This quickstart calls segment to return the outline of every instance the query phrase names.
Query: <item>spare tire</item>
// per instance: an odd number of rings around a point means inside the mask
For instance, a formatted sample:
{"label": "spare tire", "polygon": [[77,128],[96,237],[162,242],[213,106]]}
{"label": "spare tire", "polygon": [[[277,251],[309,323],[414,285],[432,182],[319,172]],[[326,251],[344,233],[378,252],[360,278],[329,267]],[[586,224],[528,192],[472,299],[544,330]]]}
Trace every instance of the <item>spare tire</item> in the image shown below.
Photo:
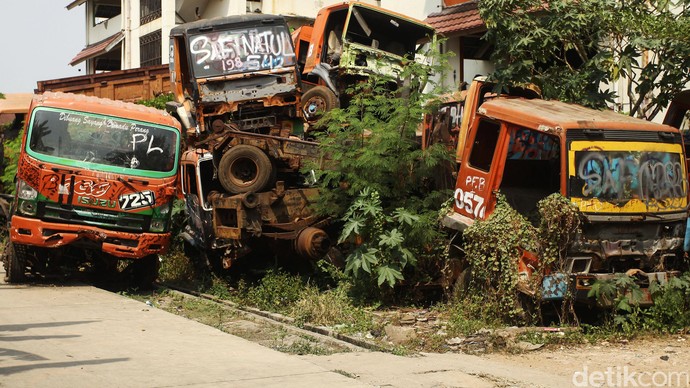
{"label": "spare tire", "polygon": [[302,109],[305,121],[312,124],[319,120],[323,114],[339,106],[339,102],[338,98],[332,90],[325,86],[320,85],[312,88],[303,94],[301,101]]}
{"label": "spare tire", "polygon": [[273,172],[273,166],[268,156],[259,148],[249,145],[237,145],[232,147],[221,157],[218,174],[221,185],[230,193],[236,193],[259,192],[265,189],[275,175]]}

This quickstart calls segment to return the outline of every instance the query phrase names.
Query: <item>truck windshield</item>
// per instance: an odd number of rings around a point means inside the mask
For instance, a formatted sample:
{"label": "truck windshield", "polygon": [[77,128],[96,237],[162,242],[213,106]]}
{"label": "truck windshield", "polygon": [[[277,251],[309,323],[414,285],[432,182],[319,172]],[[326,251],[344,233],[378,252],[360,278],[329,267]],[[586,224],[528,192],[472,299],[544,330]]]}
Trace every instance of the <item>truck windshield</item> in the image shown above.
{"label": "truck windshield", "polygon": [[435,32],[432,28],[401,17],[358,6],[352,6],[352,14],[348,23],[345,38],[348,42],[370,47],[401,57],[406,56],[414,58],[418,47],[430,39]]}
{"label": "truck windshield", "polygon": [[569,153],[570,195],[574,202],[579,204],[581,212],[627,213],[655,211],[676,211],[684,209],[687,205],[687,179],[681,144],[635,142],[581,141],[573,141]]}
{"label": "truck windshield", "polygon": [[191,35],[189,39],[189,49],[195,78],[203,78],[256,71],[270,70],[294,66],[296,62],[294,50],[289,32],[285,26],[279,25],[277,26],[264,26],[241,29],[211,32]]}
{"label": "truck windshield", "polygon": [[37,108],[33,113],[29,128],[27,151],[36,158],[50,162],[81,167],[101,168],[105,171],[124,172],[123,168],[132,174],[140,174],[146,172],[170,173],[176,169],[177,152],[179,139],[178,133],[174,128],[154,125],[150,123],[82,112],[47,108]]}

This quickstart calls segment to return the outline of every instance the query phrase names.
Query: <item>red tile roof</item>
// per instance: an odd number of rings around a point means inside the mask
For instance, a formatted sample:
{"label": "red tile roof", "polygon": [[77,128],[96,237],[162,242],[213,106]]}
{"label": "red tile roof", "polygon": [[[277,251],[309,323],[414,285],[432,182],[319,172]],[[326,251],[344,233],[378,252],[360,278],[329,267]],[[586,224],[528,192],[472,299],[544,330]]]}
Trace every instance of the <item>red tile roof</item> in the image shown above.
{"label": "red tile roof", "polygon": [[445,8],[439,12],[430,14],[424,21],[434,27],[438,33],[445,36],[462,35],[466,35],[487,30],[479,14],[476,0],[471,0],[459,5]]}
{"label": "red tile roof", "polygon": [[93,44],[89,45],[82,50],[71,60],[69,64],[73,66],[83,61],[94,57],[109,51],[122,41],[124,37],[123,33],[121,31],[105,39]]}

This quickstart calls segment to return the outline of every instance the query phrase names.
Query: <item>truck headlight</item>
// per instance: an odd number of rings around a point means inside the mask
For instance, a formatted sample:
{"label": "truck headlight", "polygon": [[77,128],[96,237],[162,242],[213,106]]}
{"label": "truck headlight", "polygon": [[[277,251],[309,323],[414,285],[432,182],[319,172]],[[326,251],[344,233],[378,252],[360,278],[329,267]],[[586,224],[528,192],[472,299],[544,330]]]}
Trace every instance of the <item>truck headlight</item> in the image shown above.
{"label": "truck headlight", "polygon": [[36,200],[38,193],[35,189],[30,186],[24,181],[20,179],[18,181],[17,194],[20,199],[28,200],[32,201]]}
{"label": "truck headlight", "polygon": [[166,228],[166,221],[163,219],[155,219],[155,218],[151,220],[149,230],[152,232],[164,232]]}
{"label": "truck headlight", "polygon": [[19,203],[18,208],[18,212],[21,214],[26,215],[33,216],[37,214],[37,204],[35,201],[27,200],[20,200]]}
{"label": "truck headlight", "polygon": [[170,211],[171,207],[171,202],[169,202],[165,204],[157,208],[161,216],[167,216]]}

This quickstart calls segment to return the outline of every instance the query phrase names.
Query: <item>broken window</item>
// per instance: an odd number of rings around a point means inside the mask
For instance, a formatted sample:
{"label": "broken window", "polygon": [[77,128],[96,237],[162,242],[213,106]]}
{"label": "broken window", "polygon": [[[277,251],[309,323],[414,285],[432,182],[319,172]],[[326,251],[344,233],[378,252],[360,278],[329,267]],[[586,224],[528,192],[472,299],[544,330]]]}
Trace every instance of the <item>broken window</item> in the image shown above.
{"label": "broken window", "polygon": [[470,165],[473,167],[481,170],[487,172],[491,169],[491,165],[501,127],[499,123],[484,119],[482,119],[479,124],[476,133],[469,160]]}
{"label": "broken window", "polygon": [[510,138],[501,183],[499,189],[506,197],[510,205],[520,213],[527,216],[534,215],[538,201],[553,193],[560,191],[560,179],[561,149],[558,137],[552,136],[543,132],[521,127],[510,127],[508,133]]}
{"label": "broken window", "polygon": [[28,151],[39,160],[73,166],[84,167],[90,165],[98,165],[106,171],[121,172],[125,169],[135,170],[138,175],[143,171],[154,173],[168,173],[176,169],[177,151],[179,136],[174,128],[155,125],[149,123],[108,116],[76,111],[43,108],[34,110],[28,130]]}

